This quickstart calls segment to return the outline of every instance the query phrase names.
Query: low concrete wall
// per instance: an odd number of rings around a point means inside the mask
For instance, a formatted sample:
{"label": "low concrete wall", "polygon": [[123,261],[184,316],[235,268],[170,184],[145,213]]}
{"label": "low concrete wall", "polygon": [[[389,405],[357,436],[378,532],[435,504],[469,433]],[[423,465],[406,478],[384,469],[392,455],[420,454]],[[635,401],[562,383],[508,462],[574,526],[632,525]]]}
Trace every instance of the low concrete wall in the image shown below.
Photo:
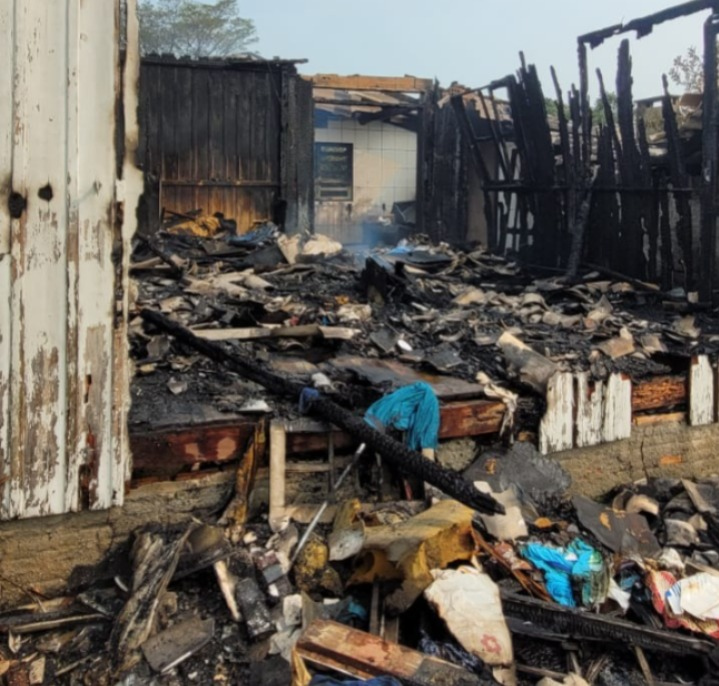
{"label": "low concrete wall", "polygon": [[719,473],[719,423],[692,428],[682,421],[671,421],[645,426],[633,426],[631,438],[625,440],[584,448],[575,449],[552,454],[573,477],[572,491],[592,497],[603,495],[617,485],[652,476],[697,478]]}
{"label": "low concrete wall", "polygon": [[[229,470],[192,481],[164,482],[142,486],[130,492],[123,507],[100,512],[87,512],[6,522],[0,525],[0,607],[7,607],[29,599],[28,591],[50,596],[60,594],[98,578],[128,573],[129,536],[135,529],[148,524],[172,525],[188,522],[193,515],[202,518],[219,512],[230,499],[236,474]],[[631,439],[553,454],[573,478],[572,491],[592,497],[601,496],[617,485],[650,476],[665,476],[697,478],[719,472],[719,424],[691,428],[681,421],[664,422],[659,424],[633,427]],[[266,497],[266,478],[259,478],[255,491],[255,497]]]}
{"label": "low concrete wall", "polygon": [[171,525],[189,522],[192,516],[201,517],[218,511],[228,502],[234,487],[235,473],[230,471],[188,481],[155,483],[133,489],[126,498],[124,506],[100,512],[85,512],[5,522],[0,525],[0,607],[6,607],[31,599],[27,591],[49,596],[60,594],[103,576],[110,578],[117,574],[125,575],[129,571],[128,556],[130,535],[136,528],[149,524]]}

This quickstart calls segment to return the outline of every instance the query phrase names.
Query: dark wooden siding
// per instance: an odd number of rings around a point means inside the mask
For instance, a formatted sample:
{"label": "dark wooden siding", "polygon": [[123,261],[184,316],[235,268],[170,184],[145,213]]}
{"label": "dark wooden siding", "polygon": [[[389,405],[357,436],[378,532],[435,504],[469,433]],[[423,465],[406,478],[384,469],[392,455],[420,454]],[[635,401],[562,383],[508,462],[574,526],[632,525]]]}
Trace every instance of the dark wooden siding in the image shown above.
{"label": "dark wooden siding", "polygon": [[[162,208],[179,212],[199,209],[208,214],[219,212],[237,221],[239,232],[247,231],[256,222],[268,220],[284,223],[287,207],[293,207],[292,218],[305,217],[305,223],[311,224],[311,149],[313,137],[311,122],[311,91],[297,86],[302,81],[292,64],[211,60],[197,62],[148,57],[142,62],[140,88],[141,161],[145,174],[145,193],[142,229],[149,233],[156,229]],[[299,165],[306,162],[305,146],[310,148],[309,173],[302,173]],[[308,209],[298,209],[299,204],[308,204]],[[283,152],[283,148],[292,148],[292,153]],[[285,183],[288,178],[296,180],[291,184]]]}

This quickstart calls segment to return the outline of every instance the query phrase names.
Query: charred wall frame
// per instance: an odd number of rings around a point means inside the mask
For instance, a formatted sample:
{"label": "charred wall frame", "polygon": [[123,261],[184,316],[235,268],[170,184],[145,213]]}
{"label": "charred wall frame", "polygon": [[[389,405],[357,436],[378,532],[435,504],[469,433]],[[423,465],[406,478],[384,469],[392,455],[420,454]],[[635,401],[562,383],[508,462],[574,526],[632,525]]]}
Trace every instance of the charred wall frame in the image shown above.
{"label": "charred wall frame", "polygon": [[[454,124],[463,137],[462,158],[475,167],[481,179],[488,228],[487,245],[492,251],[518,253],[525,261],[575,276],[581,264],[591,263],[634,278],[657,281],[666,289],[676,286],[698,292],[701,302],[716,301],[719,290],[717,203],[719,150],[719,94],[717,90],[716,42],[719,35],[719,0],[693,0],[641,18],[578,37],[579,89],[571,86],[567,107],[553,69],[557,116],[555,140],[549,125],[542,88],[533,65],[526,65],[522,55],[521,70],[475,91],[485,108],[497,90],[504,89],[511,108],[513,129],[510,134],[494,119],[483,138],[460,95],[453,98]],[[643,118],[644,105],[633,101],[629,40],[623,40],[619,47],[616,118],[606,94],[601,72],[597,71],[606,122],[595,126],[589,99],[588,51],[611,37],[633,31],[642,39],[658,24],[703,10],[712,11],[704,26],[705,88],[702,115],[702,172],[692,182],[673,107],[664,78],[664,95],[660,98],[667,146],[666,166],[653,164]],[[437,233],[437,203],[426,202],[419,215],[425,218],[427,234]],[[430,127],[437,157],[447,153],[437,132],[437,111]],[[482,142],[490,142],[500,163],[493,169]],[[443,238],[461,235],[467,220],[448,235],[445,228]]]}

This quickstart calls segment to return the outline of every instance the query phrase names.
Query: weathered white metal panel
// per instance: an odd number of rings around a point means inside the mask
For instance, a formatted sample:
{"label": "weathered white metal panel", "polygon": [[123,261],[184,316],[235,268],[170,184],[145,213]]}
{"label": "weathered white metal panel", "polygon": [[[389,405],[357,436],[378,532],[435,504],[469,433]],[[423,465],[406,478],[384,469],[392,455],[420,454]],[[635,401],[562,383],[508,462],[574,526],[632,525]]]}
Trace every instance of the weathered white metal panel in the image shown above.
{"label": "weathered white metal panel", "polygon": [[611,374],[607,382],[604,397],[603,428],[603,442],[612,442],[630,437],[632,421],[631,392],[632,382],[620,374]]}
{"label": "weathered white metal panel", "polygon": [[689,376],[689,423],[694,426],[710,424],[714,422],[715,384],[714,372],[708,357],[704,354],[692,358]]}
{"label": "weathered white metal panel", "polygon": [[[10,77],[0,76],[0,124],[7,113],[3,103],[11,102],[10,141],[0,137],[0,162],[9,160],[9,192],[26,202],[9,222],[9,256],[0,259],[0,293],[12,293],[9,306],[0,299],[0,479],[3,485],[0,518],[23,517],[66,512],[86,507],[102,508],[122,502],[129,461],[124,426],[120,426],[112,408],[116,400],[125,409],[128,396],[126,346],[127,283],[128,237],[133,230],[138,188],[135,177],[125,189],[124,208],[118,204],[116,121],[125,83],[135,88],[135,79],[125,80],[119,61],[119,0],[31,2],[3,0],[0,12],[0,30],[12,47]],[[125,126],[131,137],[136,137],[134,111]],[[129,23],[134,29],[134,1],[128,6]],[[9,395],[3,403],[2,388],[9,383]],[[128,52],[136,50],[136,43],[128,42]],[[2,252],[2,226],[0,222],[0,256]]]}
{"label": "weathered white metal panel", "polygon": [[574,442],[574,379],[572,373],[556,373],[548,382],[546,398],[547,404],[547,409],[540,423],[539,438],[540,453],[545,454],[567,450],[573,448]]}
{"label": "weathered white metal panel", "polygon": [[603,435],[604,395],[604,385],[602,381],[597,381],[590,385],[588,372],[576,374],[576,386],[577,420],[576,443],[577,447],[582,447],[601,444]]}

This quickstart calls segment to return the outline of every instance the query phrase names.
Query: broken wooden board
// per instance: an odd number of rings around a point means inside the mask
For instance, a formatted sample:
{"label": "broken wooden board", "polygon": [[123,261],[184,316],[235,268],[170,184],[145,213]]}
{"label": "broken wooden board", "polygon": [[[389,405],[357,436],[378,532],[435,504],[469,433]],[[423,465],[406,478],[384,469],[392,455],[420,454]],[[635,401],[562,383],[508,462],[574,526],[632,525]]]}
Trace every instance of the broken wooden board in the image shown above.
{"label": "broken wooden board", "polygon": [[655,425],[659,424],[682,423],[687,423],[687,412],[676,412],[674,413],[651,414],[635,416],[633,420],[633,425],[638,427]]}
{"label": "broken wooden board", "polygon": [[547,454],[571,449],[574,444],[574,379],[572,373],[557,373],[548,380],[546,393],[547,409],[540,423],[539,442],[539,449],[542,454]]}
{"label": "broken wooden board", "polygon": [[213,341],[238,340],[259,340],[277,338],[298,338],[317,337],[321,336],[326,339],[351,340],[360,330],[347,327],[322,326],[315,324],[310,325],[266,327],[250,327],[215,329],[197,329],[192,332],[200,338]]}
{"label": "broken wooden board", "polygon": [[177,623],[149,639],[143,644],[142,649],[144,655],[150,665],[156,672],[165,673],[191,656],[207,644],[213,637],[215,624],[212,618],[204,620],[195,617]]}
{"label": "broken wooden board", "polygon": [[630,379],[620,374],[611,374],[606,385],[604,404],[603,442],[612,442],[630,437],[632,421],[631,394],[631,383]]}
{"label": "broken wooden board", "polygon": [[600,444],[602,440],[602,429],[604,405],[604,384],[601,380],[590,384],[589,373],[577,373],[576,382],[576,422],[577,426],[576,435],[576,443],[577,447],[591,446]]}
{"label": "broken wooden board", "polygon": [[692,426],[698,426],[710,424],[715,421],[715,371],[707,355],[700,355],[692,358],[689,375],[689,421]]}
{"label": "broken wooden board", "polygon": [[132,594],[117,617],[115,625],[110,636],[109,643],[115,676],[122,676],[140,661],[140,648],[150,636],[153,630],[160,599],[173,576],[183,547],[194,527],[194,523],[186,529],[184,534],[168,542],[162,534],[146,532],[141,533],[136,539],[132,547],[133,569]]}
{"label": "broken wooden board", "polygon": [[688,396],[687,384],[688,380],[686,376],[662,376],[632,384],[632,394],[631,401],[633,413],[666,408],[686,403]]}
{"label": "broken wooden board", "polygon": [[253,434],[256,423],[253,419],[242,419],[232,418],[216,422],[185,426],[177,426],[145,431],[130,431],[130,446],[133,457],[133,473],[134,477],[157,476],[171,477],[196,464],[228,461],[239,459],[249,439]]}
{"label": "broken wooden board", "polygon": [[429,384],[433,389],[440,400],[448,401],[482,397],[484,389],[481,385],[453,377],[423,373],[395,361],[372,359],[356,356],[343,356],[333,359],[330,363],[336,368],[352,372],[369,382],[373,386],[379,387],[387,385],[394,389],[421,381]]}
{"label": "broken wooden board", "polygon": [[580,373],[575,376],[568,373],[559,373],[550,380],[547,391],[547,409],[540,423],[539,450],[544,454],[616,441],[630,437],[632,424],[631,381],[621,374],[611,374],[606,382],[598,382],[590,386],[587,373]]}
{"label": "broken wooden board", "polygon": [[337,671],[343,674],[361,679],[387,675],[418,686],[434,686],[439,683],[445,686],[479,686],[482,682],[479,677],[458,666],[400,645],[388,642],[378,637],[329,620],[320,620],[312,622],[300,637],[296,645],[297,655],[310,663]]}
{"label": "broken wooden board", "polygon": [[440,422],[439,439],[447,439],[469,437],[487,434],[499,433],[506,410],[506,406],[501,402],[482,400],[474,400],[470,401],[457,401],[440,405]]}

